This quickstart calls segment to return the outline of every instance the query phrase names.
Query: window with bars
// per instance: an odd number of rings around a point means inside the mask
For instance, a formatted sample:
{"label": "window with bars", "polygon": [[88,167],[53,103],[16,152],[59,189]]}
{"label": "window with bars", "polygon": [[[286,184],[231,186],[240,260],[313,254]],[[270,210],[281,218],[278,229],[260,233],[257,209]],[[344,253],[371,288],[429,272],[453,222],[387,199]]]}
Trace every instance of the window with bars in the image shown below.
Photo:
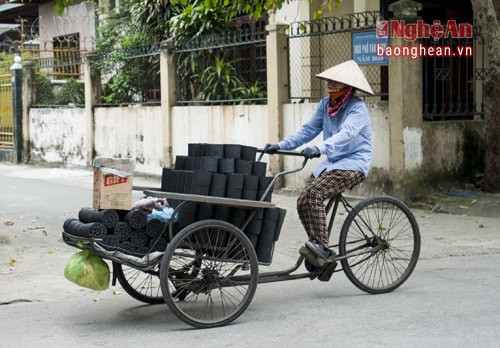
{"label": "window with bars", "polygon": [[70,78],[79,79],[81,66],[80,49],[80,33],[73,33],[70,34],[59,36],[53,38],[54,70],[54,79],[66,79]]}

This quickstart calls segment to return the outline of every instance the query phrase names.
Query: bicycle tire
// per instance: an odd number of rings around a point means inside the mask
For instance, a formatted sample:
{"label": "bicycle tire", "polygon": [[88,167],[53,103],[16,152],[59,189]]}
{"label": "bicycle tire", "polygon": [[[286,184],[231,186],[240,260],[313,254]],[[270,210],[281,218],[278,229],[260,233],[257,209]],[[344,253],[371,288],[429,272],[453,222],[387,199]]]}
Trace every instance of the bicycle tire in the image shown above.
{"label": "bicycle tire", "polygon": [[[386,293],[394,290],[403,284],[409,277],[415,268],[419,256],[421,244],[418,224],[412,212],[402,201],[390,196],[376,196],[364,200],[357,204],[349,214],[342,227],[339,239],[339,256],[352,256],[341,259],[342,268],[348,279],[361,290],[373,294]],[[373,252],[362,253],[369,250]]]}
{"label": "bicycle tire", "polygon": [[170,310],[182,321],[196,328],[209,328],[223,326],[238,318],[248,307],[255,293],[258,281],[258,262],[256,253],[249,239],[240,229],[229,223],[217,220],[202,220],[189,225],[180,231],[169,244],[161,262],[160,282],[165,301]]}
{"label": "bicycle tire", "polygon": [[124,291],[137,300],[149,304],[157,304],[164,303],[164,298],[161,290],[159,274],[159,264],[153,270],[145,272],[132,267],[120,264],[121,263],[114,262],[114,269],[117,278]]}

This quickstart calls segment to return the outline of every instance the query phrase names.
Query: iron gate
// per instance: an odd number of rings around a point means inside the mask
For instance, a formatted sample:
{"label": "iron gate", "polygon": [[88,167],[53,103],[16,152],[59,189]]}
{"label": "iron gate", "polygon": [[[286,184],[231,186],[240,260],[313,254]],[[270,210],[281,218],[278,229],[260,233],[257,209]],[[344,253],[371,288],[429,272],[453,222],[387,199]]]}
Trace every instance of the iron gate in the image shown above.
{"label": "iron gate", "polygon": [[0,67],[0,160],[4,160],[5,156],[5,152],[12,153],[14,144],[13,131],[13,124],[12,101],[12,83],[10,71],[7,69]]}

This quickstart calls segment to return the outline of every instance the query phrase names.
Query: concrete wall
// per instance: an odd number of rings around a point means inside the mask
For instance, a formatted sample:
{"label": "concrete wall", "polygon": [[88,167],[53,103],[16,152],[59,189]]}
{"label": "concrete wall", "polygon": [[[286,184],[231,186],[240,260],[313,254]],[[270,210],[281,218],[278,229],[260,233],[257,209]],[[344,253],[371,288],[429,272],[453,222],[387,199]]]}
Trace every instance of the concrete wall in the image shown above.
{"label": "concrete wall", "polygon": [[[481,168],[484,161],[484,122],[478,121],[460,122],[428,122],[423,124],[423,128],[404,129],[405,161],[410,172],[406,179],[396,184],[410,186],[409,192],[420,192],[423,188],[422,183],[432,184],[438,181],[473,175],[476,168]],[[120,108],[95,108],[95,155],[103,157],[135,157],[137,164],[135,172],[160,176],[164,163],[162,130],[164,122],[160,107],[135,106]],[[235,143],[262,147],[268,142],[267,117],[267,105],[246,105],[248,106],[174,107],[172,111],[172,156],[187,154],[187,143]],[[32,163],[46,163],[85,167],[88,162],[86,144],[85,110],[77,108],[61,108],[57,109],[30,109],[30,155]],[[373,194],[394,194],[399,188],[391,181],[388,102],[375,102],[367,104],[371,116],[374,145],[374,158],[368,180],[357,187],[352,193],[362,196]],[[307,121],[316,107],[315,103],[284,104],[283,135],[291,134]],[[285,177],[284,188],[291,190],[299,190],[319,159],[309,161],[305,170]],[[284,155],[284,170],[300,166],[303,158]],[[421,163],[422,167],[417,167],[411,174],[412,163]],[[269,158],[266,154],[262,160],[268,162]]]}
{"label": "concrete wall", "polygon": [[95,38],[95,22],[94,5],[90,2],[80,1],[76,0],[75,3],[66,7],[62,16],[54,15],[53,8],[53,1],[39,6],[40,28],[44,28],[40,32],[40,50],[48,50],[52,49],[52,41],[54,37],[75,33],[79,33],[80,37],[80,49],[85,50],[93,50]]}
{"label": "concrete wall", "polygon": [[85,140],[86,133],[85,128],[85,110],[78,108],[66,108],[56,109],[43,108],[39,109],[31,109],[29,113],[30,155],[30,160],[35,163],[53,163],[62,164],[70,166],[85,166],[87,163]]}
{"label": "concrete wall", "polygon": [[[135,171],[159,176],[164,165],[162,146],[163,140],[162,135],[163,121],[161,107],[134,106],[119,108],[95,108],[95,155],[102,157],[134,157],[137,163]],[[242,106],[174,107],[172,111],[172,148],[173,156],[187,154],[187,143],[235,143],[263,147],[268,141],[267,122],[267,105],[240,105]],[[77,166],[85,166],[87,162],[85,144],[85,110],[76,108],[60,108],[56,109],[30,109],[31,161],[37,163],[43,162]],[[387,117],[387,103],[379,102],[368,105],[372,119],[375,151],[374,167],[387,168],[389,151]],[[284,135],[292,133],[308,120],[314,111],[317,103],[284,104]],[[300,189],[315,164],[315,159],[308,166],[306,170],[286,178],[285,186],[291,190]],[[285,156],[284,161],[285,170],[300,165],[302,158]]]}

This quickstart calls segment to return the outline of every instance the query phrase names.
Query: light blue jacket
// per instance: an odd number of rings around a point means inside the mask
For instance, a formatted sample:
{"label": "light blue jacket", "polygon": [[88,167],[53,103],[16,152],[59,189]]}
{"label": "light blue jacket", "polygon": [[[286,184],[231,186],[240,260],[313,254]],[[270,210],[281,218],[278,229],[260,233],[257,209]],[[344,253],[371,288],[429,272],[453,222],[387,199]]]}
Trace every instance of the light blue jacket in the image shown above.
{"label": "light blue jacket", "polygon": [[323,142],[316,145],[322,155],[326,155],[327,159],[321,163],[314,169],[313,174],[316,178],[324,170],[330,171],[336,169],[342,170],[361,171],[367,178],[373,154],[371,123],[368,111],[364,102],[359,98],[353,95],[340,109],[335,117],[328,116],[327,109],[329,97],[325,97],[321,99],[313,116],[294,134],[288,136],[278,143],[281,150],[292,150],[311,141],[323,131]]}

